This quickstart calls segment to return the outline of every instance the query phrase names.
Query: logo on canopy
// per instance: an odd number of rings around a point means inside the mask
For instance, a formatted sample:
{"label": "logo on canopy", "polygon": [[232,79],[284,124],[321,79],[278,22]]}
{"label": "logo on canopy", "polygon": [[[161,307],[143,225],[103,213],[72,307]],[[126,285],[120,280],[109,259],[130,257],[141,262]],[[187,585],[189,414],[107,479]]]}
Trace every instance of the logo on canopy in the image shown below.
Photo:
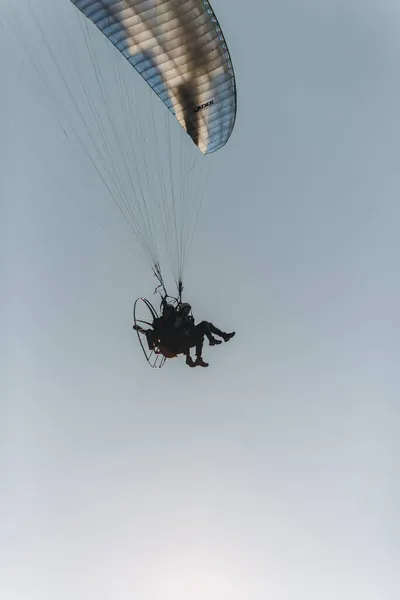
{"label": "logo on canopy", "polygon": [[211,100],[202,104],[198,105],[194,107],[194,112],[197,113],[197,112],[214,104],[214,99]]}

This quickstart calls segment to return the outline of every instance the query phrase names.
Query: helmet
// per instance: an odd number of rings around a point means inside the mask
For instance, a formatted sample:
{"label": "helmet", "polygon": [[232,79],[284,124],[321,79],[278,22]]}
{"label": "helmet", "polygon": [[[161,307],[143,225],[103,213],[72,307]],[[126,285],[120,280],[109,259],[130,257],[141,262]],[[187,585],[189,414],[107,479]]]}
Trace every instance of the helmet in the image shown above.
{"label": "helmet", "polygon": [[180,306],[180,312],[182,316],[189,316],[189,314],[191,311],[191,306],[187,303],[182,303]]}

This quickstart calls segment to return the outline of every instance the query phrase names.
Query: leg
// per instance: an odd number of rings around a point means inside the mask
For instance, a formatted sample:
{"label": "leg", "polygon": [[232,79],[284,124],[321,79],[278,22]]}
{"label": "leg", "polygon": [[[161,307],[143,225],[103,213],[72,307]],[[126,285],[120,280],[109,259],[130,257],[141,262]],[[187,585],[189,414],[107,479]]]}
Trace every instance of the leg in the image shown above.
{"label": "leg", "polygon": [[[201,324],[192,329],[189,340],[189,348],[186,354],[186,364],[192,367],[197,366],[207,367],[209,363],[205,363],[202,357],[202,353],[204,341],[204,330]],[[196,360],[194,363],[190,356],[190,348],[195,346],[196,356]]]}
{"label": "leg", "polygon": [[192,358],[190,353],[190,349],[188,349],[186,353],[186,364],[190,367],[194,367],[195,365],[195,364]]}
{"label": "leg", "polygon": [[213,337],[210,328],[210,323],[206,322],[207,321],[203,321],[194,327],[195,331],[199,333],[198,334],[203,336],[203,340],[205,335],[211,344],[214,338]]}
{"label": "leg", "polygon": [[197,336],[196,345],[196,357],[195,366],[197,366],[208,367],[208,363],[205,362],[202,357],[202,353],[204,341],[204,335],[199,332]]}
{"label": "leg", "polygon": [[230,333],[226,333],[217,328],[210,322],[203,321],[197,326],[203,333],[208,338],[210,345],[218,345],[222,343],[222,342],[216,339],[213,334],[223,338],[225,342],[232,338],[235,334],[235,332]]}
{"label": "leg", "polygon": [[197,358],[202,356],[202,353],[204,341],[204,335],[198,335],[196,342],[195,350],[196,352],[196,356]]}
{"label": "leg", "polygon": [[[225,342],[229,341],[235,334],[235,332],[228,333],[224,332],[217,328],[211,323],[208,323],[209,329],[211,333],[217,335],[222,338]],[[221,342],[216,342],[219,343]]]}
{"label": "leg", "polygon": [[216,327],[210,322],[209,321],[208,325],[211,333],[223,338],[225,334],[221,330]]}

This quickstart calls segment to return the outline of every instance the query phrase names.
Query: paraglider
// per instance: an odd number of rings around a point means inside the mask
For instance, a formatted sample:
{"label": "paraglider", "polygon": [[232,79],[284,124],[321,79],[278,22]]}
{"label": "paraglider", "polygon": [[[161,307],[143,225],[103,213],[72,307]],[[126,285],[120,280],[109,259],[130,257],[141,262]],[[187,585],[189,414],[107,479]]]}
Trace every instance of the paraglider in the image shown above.
{"label": "paraglider", "polygon": [[[124,191],[119,176],[115,189],[107,185],[122,213],[127,217],[143,251],[149,260],[154,274],[164,292],[161,317],[147,299],[139,298],[134,304],[134,328],[151,367],[162,367],[166,359],[183,353],[189,366],[209,366],[202,360],[202,347],[205,336],[211,345],[219,345],[216,334],[226,341],[234,335],[225,333],[204,321],[196,325],[187,304],[182,303],[183,275],[184,262],[190,245],[204,193],[204,184],[198,184],[198,157],[216,152],[226,144],[232,132],[236,116],[236,85],[231,59],[221,28],[208,0],[74,0],[70,0],[128,61],[173,116],[183,129],[186,138],[196,146],[197,158],[189,159],[191,149],[186,145],[173,143],[170,119],[165,120],[169,149],[159,162],[159,189],[155,190],[154,185],[156,167],[153,175],[145,156],[136,161],[137,181],[129,174],[130,166],[124,154],[128,190]],[[166,302],[167,295],[160,256],[169,256],[178,294],[172,305]],[[148,315],[142,319],[137,316],[139,306],[146,309]],[[157,148],[158,131],[154,125],[154,148]],[[196,361],[192,359],[189,352],[193,346],[196,350]],[[135,115],[140,122],[144,115]],[[174,161],[178,166],[174,175]]]}
{"label": "paraglider", "polygon": [[[136,301],[134,311],[134,322],[133,329],[141,336],[145,336],[147,343],[147,350],[140,339],[142,348],[150,365],[156,367],[162,366],[167,358],[174,358],[180,354],[186,355],[186,364],[190,367],[206,367],[210,366],[204,360],[202,355],[204,339],[206,336],[211,347],[223,343],[216,336],[227,342],[234,337],[235,332],[224,332],[214,326],[211,322],[203,321],[196,325],[194,318],[191,314],[191,307],[188,303],[184,303],[175,298],[173,304],[167,302],[167,296],[163,296],[161,303],[161,316],[158,316],[154,308],[147,300],[141,298]],[[152,322],[137,318],[136,309],[138,302],[143,302],[150,310],[152,317]],[[195,348],[196,356],[195,362],[191,356],[191,348]],[[157,359],[161,356],[161,361]]]}

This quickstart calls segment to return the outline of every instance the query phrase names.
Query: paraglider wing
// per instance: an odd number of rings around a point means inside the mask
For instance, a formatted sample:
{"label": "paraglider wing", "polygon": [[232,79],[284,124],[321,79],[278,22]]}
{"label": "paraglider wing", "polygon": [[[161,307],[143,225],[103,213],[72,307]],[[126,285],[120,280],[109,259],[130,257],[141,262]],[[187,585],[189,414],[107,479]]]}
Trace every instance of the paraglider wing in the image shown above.
{"label": "paraglider wing", "polygon": [[234,73],[228,50],[220,27],[208,0],[70,0],[81,12],[97,26],[128,60],[174,115],[195,143],[204,154],[214,152],[225,145],[231,134],[236,117],[236,91]]}

